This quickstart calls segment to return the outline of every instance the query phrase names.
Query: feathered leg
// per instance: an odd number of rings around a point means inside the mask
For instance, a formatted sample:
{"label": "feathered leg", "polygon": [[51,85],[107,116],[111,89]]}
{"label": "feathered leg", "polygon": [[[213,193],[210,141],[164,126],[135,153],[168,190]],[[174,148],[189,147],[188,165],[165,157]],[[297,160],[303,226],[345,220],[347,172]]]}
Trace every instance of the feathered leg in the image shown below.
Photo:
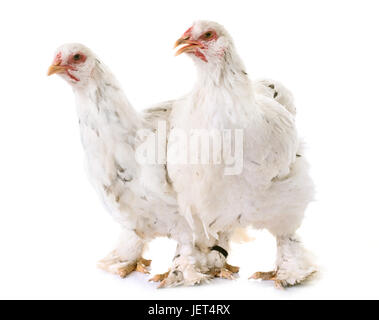
{"label": "feathered leg", "polygon": [[239,267],[234,266],[230,265],[226,262],[228,257],[229,249],[230,237],[229,233],[222,233],[219,237],[214,246],[209,250],[211,250],[207,257],[207,262],[209,273],[212,277],[216,277],[231,280],[235,279],[233,275],[239,272]]}
{"label": "feathered leg", "polygon": [[220,236],[218,240],[214,240],[205,245],[206,240],[201,241],[202,245],[200,248],[200,242],[198,245],[192,246],[192,244],[182,245],[178,245],[176,254],[173,261],[173,264],[169,271],[163,274],[156,275],[149,281],[161,282],[160,287],[168,287],[182,285],[192,285],[207,282],[213,278],[217,277],[231,280],[234,279],[234,274],[239,272],[239,267],[235,267],[228,264],[226,261],[228,255],[229,245],[229,234],[225,233]]}
{"label": "feathered leg", "polygon": [[296,235],[289,236],[277,236],[277,253],[276,270],[268,272],[257,272],[250,278],[255,279],[270,280],[274,281],[277,288],[281,288],[298,284],[304,281],[317,271],[317,267],[313,264],[311,255],[303,246],[299,239]]}
{"label": "feathered leg", "polygon": [[98,262],[98,267],[104,270],[112,273],[117,274],[122,278],[124,278],[131,273],[135,271],[143,273],[149,273],[147,268],[151,265],[151,260],[142,259],[142,255],[145,243],[135,232],[130,230],[124,229],[120,237],[118,247],[105,257],[105,258]]}
{"label": "feathered leg", "polygon": [[150,281],[161,282],[157,288],[173,287],[182,285],[189,286],[208,282],[211,278],[211,276],[205,273],[204,267],[206,264],[206,255],[197,248],[191,244],[178,244],[175,257],[174,257],[172,266],[167,273],[154,276]]}

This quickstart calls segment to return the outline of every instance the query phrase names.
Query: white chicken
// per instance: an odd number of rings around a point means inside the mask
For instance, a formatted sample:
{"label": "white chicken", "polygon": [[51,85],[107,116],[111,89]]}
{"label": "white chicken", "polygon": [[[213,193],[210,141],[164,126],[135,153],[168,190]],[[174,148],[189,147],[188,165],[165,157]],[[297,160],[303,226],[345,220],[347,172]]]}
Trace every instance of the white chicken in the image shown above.
{"label": "white chicken", "polygon": [[[231,37],[223,27],[215,22],[198,21],[176,42],[176,46],[183,45],[176,54],[187,53],[194,60],[198,73],[198,79],[191,93],[173,104],[170,120],[171,126],[168,153],[177,154],[176,139],[172,137],[175,130],[184,131],[190,137],[195,129],[210,132],[227,129],[243,131],[243,151],[241,155],[243,166],[240,172],[225,174],[229,164],[226,159],[221,163],[180,163],[168,160],[168,173],[178,197],[180,211],[192,227],[196,237],[196,245],[205,252],[208,246],[207,241],[213,242],[227,250],[231,233],[237,228],[251,226],[258,229],[265,228],[277,238],[277,257],[275,270],[268,272],[257,272],[252,277],[256,279],[274,280],[278,287],[299,284],[316,271],[310,255],[304,248],[296,233],[302,221],[305,209],[313,198],[314,190],[312,181],[308,173],[308,165],[302,151],[295,124],[295,110],[290,93],[281,85],[268,80],[251,83],[242,62],[237,53]],[[203,268],[212,268],[212,264],[219,266],[224,257],[215,253],[215,260]],[[165,281],[175,286],[175,275],[171,274]]]}
{"label": "white chicken", "polygon": [[[170,111],[170,103],[164,103],[141,114],[137,113],[129,103],[115,78],[105,65],[86,47],[80,44],[66,44],[57,49],[53,63],[49,68],[48,75],[58,74],[72,86],[75,95],[82,141],[86,156],[89,177],[112,215],[123,226],[118,247],[98,264],[101,268],[124,277],[135,270],[146,273],[151,261],[142,258],[144,247],[148,241],[158,236],[165,236],[173,238],[183,244],[192,244],[192,232],[184,218],[179,214],[175,194],[167,180],[166,168],[164,164],[138,164],[135,154],[138,147],[144,143],[150,133],[155,133],[157,120],[166,120]],[[139,128],[145,130],[143,137],[138,134]]]}

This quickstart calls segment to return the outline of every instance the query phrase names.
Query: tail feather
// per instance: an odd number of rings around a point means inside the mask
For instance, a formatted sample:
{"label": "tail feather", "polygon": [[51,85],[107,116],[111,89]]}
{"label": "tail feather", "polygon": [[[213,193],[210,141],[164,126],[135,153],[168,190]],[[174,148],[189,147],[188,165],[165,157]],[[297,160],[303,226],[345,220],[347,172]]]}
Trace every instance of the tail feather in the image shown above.
{"label": "tail feather", "polygon": [[278,81],[274,81],[270,79],[263,79],[255,82],[255,89],[258,94],[262,94],[271,98],[272,98],[282,105],[287,111],[296,116],[296,109],[294,103],[294,99],[292,93]]}

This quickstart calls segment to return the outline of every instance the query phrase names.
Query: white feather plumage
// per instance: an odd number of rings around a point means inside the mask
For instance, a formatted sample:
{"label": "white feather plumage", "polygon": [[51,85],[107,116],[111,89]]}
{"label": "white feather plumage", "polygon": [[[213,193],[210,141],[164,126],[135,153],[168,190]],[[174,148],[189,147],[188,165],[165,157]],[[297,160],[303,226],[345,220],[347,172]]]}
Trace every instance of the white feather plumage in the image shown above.
{"label": "white feather plumage", "polygon": [[[135,150],[145,141],[136,133],[140,129],[155,131],[157,120],[167,120],[170,110],[170,102],[163,103],[140,114],[136,112],[126,98],[116,79],[104,64],[87,48],[80,44],[68,44],[58,48],[56,55],[59,59],[58,64],[62,66],[70,64],[70,57],[78,53],[86,57],[85,63],[75,65],[75,70],[70,70],[70,75],[64,72],[58,73],[71,84],[75,95],[82,141],[85,152],[88,172],[91,182],[103,200],[107,208],[112,215],[122,226],[122,232],[118,247],[98,264],[104,269],[124,276],[138,267],[146,243],[158,236],[166,236],[185,244],[192,242],[191,231],[184,218],[178,213],[175,193],[167,179],[167,173],[164,165],[152,164],[141,165],[136,161]],[[141,265],[140,269],[146,267],[147,260],[145,266]]]}
{"label": "white feather plumage", "polygon": [[[244,129],[243,172],[238,175],[224,175],[225,165],[168,165],[169,175],[178,194],[180,211],[187,216],[190,209],[192,218],[198,221],[195,231],[199,240],[196,244],[206,250],[207,242],[203,245],[202,240],[208,236],[203,233],[203,225],[207,228],[206,234],[212,234],[216,243],[222,237],[228,239],[235,228],[250,226],[268,229],[278,240],[277,266],[271,277],[279,285],[291,285],[301,282],[316,270],[295,234],[301,223],[307,206],[313,197],[313,184],[308,173],[308,165],[302,151],[295,124],[295,111],[292,96],[282,85],[266,80],[251,83],[246,73],[242,62],[236,52],[232,39],[222,26],[214,22],[197,21],[183,39],[202,42],[203,47],[198,49],[197,55],[190,52],[198,71],[198,79],[192,92],[183,99],[174,103],[170,119],[172,128],[185,130],[189,133],[191,129]],[[216,32],[218,37],[207,43],[202,39],[208,31]],[[205,57],[206,61],[199,58],[199,52]],[[266,273],[262,278],[268,278]],[[193,186],[189,191],[188,185]]]}
{"label": "white feather plumage", "polygon": [[[166,236],[176,240],[179,244],[169,273],[156,279],[163,280],[160,286],[191,285],[205,281],[215,276],[231,277],[231,270],[237,270],[228,265],[222,250],[212,250],[216,247],[228,250],[232,233],[248,226],[268,229],[277,239],[278,248],[276,271],[259,276],[263,278],[273,278],[280,285],[291,285],[301,282],[316,270],[311,260],[295,234],[302,221],[305,209],[313,196],[313,184],[308,174],[308,168],[295,127],[295,109],[291,93],[279,83],[268,80],[250,82],[242,62],[236,53],[232,39],[223,27],[214,22],[200,21],[193,24],[190,37],[196,40],[209,29],[217,33],[218,38],[208,43],[206,48],[198,49],[204,59],[192,54],[199,76],[198,80],[190,94],[178,100],[165,102],[138,114],[131,106],[111,72],[88,48],[79,44],[69,44],[58,48],[59,65],[70,64],[69,60],[78,52],[86,57],[85,63],[75,65],[75,69],[58,73],[72,86],[75,95],[83,145],[87,161],[89,177],[111,214],[123,227],[118,247],[98,264],[104,269],[124,276],[134,270],[145,271],[149,263],[141,257],[146,243],[157,236]],[[243,172],[238,175],[224,175],[225,165],[213,165],[167,164],[167,171],[164,164],[144,165],[137,162],[135,156],[136,149],[146,141],[136,133],[142,128],[154,134],[159,120],[169,121],[171,129],[181,129],[188,133],[193,129],[242,129],[244,134],[243,153]],[[169,142],[168,153],[173,148]]]}

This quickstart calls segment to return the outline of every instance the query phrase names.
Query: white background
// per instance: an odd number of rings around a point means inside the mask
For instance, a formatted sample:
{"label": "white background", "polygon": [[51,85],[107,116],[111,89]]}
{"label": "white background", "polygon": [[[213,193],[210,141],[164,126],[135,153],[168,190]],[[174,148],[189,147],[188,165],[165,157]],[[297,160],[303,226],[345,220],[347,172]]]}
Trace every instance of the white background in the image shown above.
{"label": "white background", "polygon": [[[0,5],[0,148],[0,298],[36,298],[197,299],[378,298],[379,243],[378,166],[379,64],[378,19],[379,5],[377,1],[194,1],[2,1]],[[254,232],[255,242],[234,246],[229,262],[241,266],[240,277],[235,281],[219,280],[200,287],[156,290],[156,285],[147,282],[148,276],[136,274],[124,280],[96,269],[96,262],[110,251],[117,237],[118,227],[103,208],[100,201],[88,182],[83,169],[83,158],[72,91],[66,83],[57,77],[45,77],[56,47],[66,42],[82,42],[94,50],[119,78],[130,100],[138,110],[160,101],[178,97],[189,91],[195,79],[195,72],[191,61],[185,55],[175,58],[172,48],[174,41],[197,19],[214,20],[224,25],[231,34],[252,78],[269,77],[281,81],[294,93],[298,110],[297,120],[299,131],[308,143],[308,154],[317,188],[317,200],[307,209],[307,217],[299,231],[305,243],[318,257],[322,271],[319,279],[308,284],[283,291],[276,290],[272,284],[246,280],[253,272],[272,269],[275,257],[275,241],[267,232]],[[176,244],[163,239],[153,242],[146,257],[153,259],[152,273],[167,271]]]}

